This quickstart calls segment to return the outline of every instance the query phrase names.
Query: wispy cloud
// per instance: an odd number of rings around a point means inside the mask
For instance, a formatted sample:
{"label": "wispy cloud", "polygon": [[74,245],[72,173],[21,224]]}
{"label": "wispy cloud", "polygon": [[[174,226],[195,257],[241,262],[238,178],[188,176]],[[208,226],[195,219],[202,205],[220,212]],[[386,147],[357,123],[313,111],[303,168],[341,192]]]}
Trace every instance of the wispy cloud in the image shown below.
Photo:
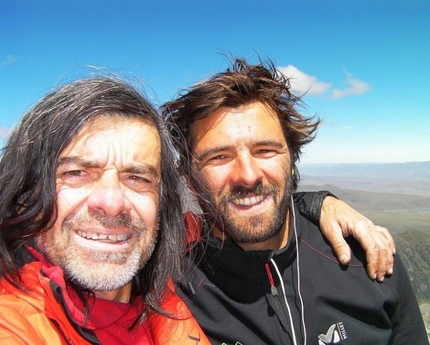
{"label": "wispy cloud", "polygon": [[352,74],[345,71],[345,73],[347,77],[347,81],[348,87],[347,87],[343,89],[339,89],[335,88],[332,92],[332,94],[333,98],[337,99],[348,96],[353,95],[360,95],[365,93],[370,90],[370,85],[367,83],[354,78]]}
{"label": "wispy cloud", "polygon": [[331,98],[337,99],[353,95],[360,95],[365,93],[370,90],[370,85],[353,77],[353,75],[345,70],[347,87],[342,89],[338,88],[334,88],[332,83],[321,81],[315,76],[309,75],[300,70],[296,67],[292,65],[290,65],[283,67],[277,67],[277,70],[289,78],[291,85],[291,90],[294,94],[299,95],[307,94],[308,95],[321,95],[330,92]]}
{"label": "wispy cloud", "polygon": [[17,61],[18,59],[18,57],[16,55],[10,54],[5,57],[5,58],[0,61],[0,67],[2,67],[6,65],[11,64]]}
{"label": "wispy cloud", "polygon": [[8,139],[9,136],[11,132],[11,129],[10,128],[0,127],[0,140],[3,140]]}
{"label": "wispy cloud", "polygon": [[322,94],[328,91],[333,85],[330,83],[318,81],[317,77],[309,75],[301,71],[293,65],[289,65],[284,67],[277,67],[278,71],[285,75],[290,79],[291,87],[291,91],[296,94],[300,94],[300,95],[305,93],[310,94]]}

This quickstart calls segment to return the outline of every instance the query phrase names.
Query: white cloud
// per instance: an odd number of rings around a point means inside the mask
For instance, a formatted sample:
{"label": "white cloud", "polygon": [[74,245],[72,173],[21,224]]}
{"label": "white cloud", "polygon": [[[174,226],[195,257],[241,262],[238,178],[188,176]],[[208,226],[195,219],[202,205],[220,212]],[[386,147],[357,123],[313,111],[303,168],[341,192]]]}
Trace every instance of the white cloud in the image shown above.
{"label": "white cloud", "polygon": [[278,71],[290,79],[291,86],[291,90],[294,94],[299,95],[307,94],[310,95],[320,95],[330,91],[333,98],[337,99],[353,95],[360,95],[370,91],[370,84],[354,78],[352,74],[346,71],[345,72],[347,79],[347,85],[344,89],[334,88],[333,90],[333,84],[328,82],[319,81],[316,76],[309,75],[301,71],[293,65],[289,65],[284,67],[277,67]]}
{"label": "white cloud", "polygon": [[0,67],[3,66],[13,63],[18,60],[18,57],[16,55],[10,54],[6,56],[6,58],[1,61],[0,62]]}
{"label": "white cloud", "polygon": [[285,76],[289,78],[291,85],[291,91],[295,94],[301,95],[305,93],[314,95],[318,94],[322,94],[328,91],[332,86],[332,84],[324,82],[318,81],[317,77],[309,75],[301,71],[292,65],[289,65],[284,67],[277,67],[278,71],[285,75]]}
{"label": "white cloud", "polygon": [[354,78],[353,78],[352,74],[349,73],[345,71],[347,77],[347,81],[348,87],[344,89],[339,89],[335,88],[332,92],[332,94],[333,98],[337,99],[348,96],[353,95],[360,95],[365,93],[370,90],[370,85],[367,83]]}
{"label": "white cloud", "polygon": [[3,139],[8,139],[9,136],[11,132],[11,129],[3,127],[0,127],[0,140]]}

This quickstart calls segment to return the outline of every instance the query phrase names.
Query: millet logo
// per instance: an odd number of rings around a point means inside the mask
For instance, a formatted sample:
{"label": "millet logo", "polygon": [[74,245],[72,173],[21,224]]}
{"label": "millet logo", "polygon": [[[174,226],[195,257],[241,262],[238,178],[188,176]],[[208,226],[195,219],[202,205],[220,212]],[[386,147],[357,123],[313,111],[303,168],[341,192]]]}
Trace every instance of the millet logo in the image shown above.
{"label": "millet logo", "polygon": [[318,342],[319,345],[324,345],[337,344],[342,340],[343,340],[347,339],[347,334],[343,324],[343,322],[339,322],[332,325],[331,325],[326,334],[320,334],[318,337],[319,341]]}

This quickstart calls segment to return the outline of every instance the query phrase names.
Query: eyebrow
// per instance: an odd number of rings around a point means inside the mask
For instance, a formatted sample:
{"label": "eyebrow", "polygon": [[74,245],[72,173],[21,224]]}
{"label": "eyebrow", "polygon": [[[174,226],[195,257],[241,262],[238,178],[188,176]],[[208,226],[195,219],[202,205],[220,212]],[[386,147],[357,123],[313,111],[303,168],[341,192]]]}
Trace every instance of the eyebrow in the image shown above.
{"label": "eyebrow", "polygon": [[159,170],[152,166],[142,163],[144,164],[142,164],[138,166],[131,166],[128,168],[126,168],[124,172],[128,173],[133,174],[143,175],[148,174],[152,176],[157,179],[159,179],[160,175]]}
{"label": "eyebrow", "polygon": [[[235,147],[237,147],[233,145],[226,145],[222,146],[218,146],[207,150],[203,152],[198,156],[194,156],[196,160],[201,161],[214,154],[225,151],[228,151]],[[269,146],[276,147],[281,149],[285,149],[286,148],[286,144],[284,144],[278,141],[272,140],[251,140],[248,145],[249,146]]]}
{"label": "eyebrow", "polygon": [[201,161],[212,155],[223,151],[227,151],[234,147],[233,146],[229,146],[225,145],[227,146],[218,146],[207,150],[203,152],[199,155],[194,158],[198,161]]}
{"label": "eyebrow", "polygon": [[60,167],[67,164],[74,164],[87,168],[94,168],[99,166],[99,164],[95,161],[88,161],[83,159],[79,157],[72,156],[70,157],[63,157],[59,158],[57,165],[57,167]]}
{"label": "eyebrow", "polygon": [[[140,163],[136,165],[131,165],[125,168],[122,172],[134,174],[149,174],[153,176],[159,180],[160,175],[159,170],[152,166],[148,164],[144,163]],[[100,165],[100,163],[96,161],[88,161],[76,156],[69,157],[63,157],[58,160],[57,168],[58,168],[67,164],[75,164],[84,168],[98,168]]]}

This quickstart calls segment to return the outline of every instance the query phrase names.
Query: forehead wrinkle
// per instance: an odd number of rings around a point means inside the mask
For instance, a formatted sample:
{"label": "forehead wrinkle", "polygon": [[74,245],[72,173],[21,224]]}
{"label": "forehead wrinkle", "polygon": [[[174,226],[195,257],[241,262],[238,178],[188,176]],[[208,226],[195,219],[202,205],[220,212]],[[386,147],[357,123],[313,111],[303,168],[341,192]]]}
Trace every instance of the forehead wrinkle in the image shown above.
{"label": "forehead wrinkle", "polygon": [[[135,174],[149,174],[155,177],[159,178],[159,172],[157,168],[149,164],[141,162],[137,162],[134,164],[129,164],[121,170],[123,172]],[[58,162],[58,166],[69,164],[75,164],[87,168],[99,168],[103,164],[96,160],[86,160],[79,156],[70,156],[68,157],[64,157],[60,158]]]}
{"label": "forehead wrinkle", "polygon": [[95,167],[99,167],[100,165],[99,161],[93,160],[86,160],[84,159],[80,156],[67,156],[65,157],[60,157],[58,161],[58,166],[66,165],[67,164],[76,164],[80,166],[90,168]]}

